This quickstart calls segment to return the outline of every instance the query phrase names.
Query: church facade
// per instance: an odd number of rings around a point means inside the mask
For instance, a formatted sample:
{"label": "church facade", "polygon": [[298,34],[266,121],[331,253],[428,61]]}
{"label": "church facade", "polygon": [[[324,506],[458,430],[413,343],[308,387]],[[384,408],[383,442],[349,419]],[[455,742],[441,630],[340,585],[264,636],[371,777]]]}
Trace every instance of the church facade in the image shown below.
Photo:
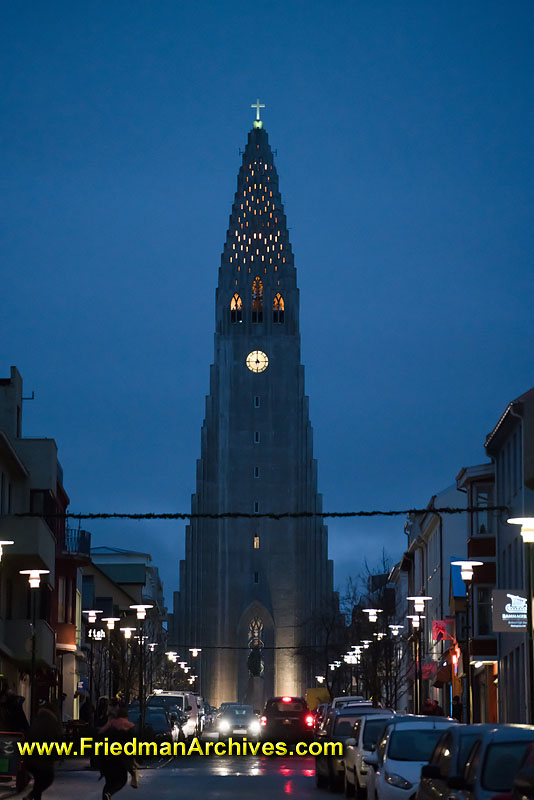
{"label": "church facade", "polygon": [[[202,648],[195,662],[202,695],[216,706],[225,701],[252,702],[257,708],[264,699],[277,694],[302,695],[325,665],[318,662],[323,636],[320,615],[335,614],[337,604],[333,586],[333,569],[327,553],[327,530],[321,518],[312,515],[323,510],[317,488],[317,472],[300,351],[299,296],[295,267],[273,154],[258,114],[244,152],[222,258],[216,295],[216,321],[214,355],[201,438],[201,455],[197,463],[196,492],[192,498],[192,514],[241,513],[246,517],[192,518],[186,530],[186,557],[180,564],[180,590],[175,595],[172,638],[179,653],[191,647]],[[286,512],[306,515],[276,519],[266,515]]]}

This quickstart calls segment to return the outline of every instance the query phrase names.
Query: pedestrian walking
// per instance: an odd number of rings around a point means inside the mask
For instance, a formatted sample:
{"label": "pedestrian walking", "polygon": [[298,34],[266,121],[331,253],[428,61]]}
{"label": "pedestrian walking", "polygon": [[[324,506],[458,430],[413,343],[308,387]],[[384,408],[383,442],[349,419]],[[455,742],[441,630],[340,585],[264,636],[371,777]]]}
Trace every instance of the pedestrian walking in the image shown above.
{"label": "pedestrian walking", "polygon": [[[103,789],[102,800],[111,800],[112,796],[121,790],[127,784],[128,774],[132,775],[132,786],[137,789],[137,773],[133,757],[125,755],[123,751],[120,755],[99,756],[99,765],[101,773],[106,781]],[[119,742],[123,749],[125,744],[133,739],[133,723],[128,720],[126,707],[122,706],[117,709],[116,715],[110,717],[108,721],[99,732],[98,739],[107,738],[110,744],[114,742]]]}
{"label": "pedestrian walking", "polygon": [[[34,781],[33,787],[26,796],[25,800],[41,800],[43,792],[51,786],[54,780],[54,762],[58,757],[57,753],[53,755],[32,755],[25,759],[25,767],[33,777]],[[55,706],[46,702],[38,711],[30,727],[28,738],[28,742],[60,742],[63,735],[62,727],[58,719]]]}

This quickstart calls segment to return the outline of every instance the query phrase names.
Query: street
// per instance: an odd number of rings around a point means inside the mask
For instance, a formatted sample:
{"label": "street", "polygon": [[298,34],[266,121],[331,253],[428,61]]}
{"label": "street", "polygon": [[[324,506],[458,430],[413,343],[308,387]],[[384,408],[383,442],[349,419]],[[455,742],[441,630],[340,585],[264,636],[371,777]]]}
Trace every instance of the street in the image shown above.
{"label": "street", "polygon": [[[315,788],[314,759],[297,757],[285,758],[230,757],[226,758],[192,756],[174,760],[168,764],[158,768],[139,770],[139,786],[134,795],[129,785],[114,797],[148,800],[182,797],[192,800],[251,798],[257,800],[287,796],[294,798],[314,798],[318,800],[332,796],[330,792]],[[86,770],[72,770],[67,767],[58,769],[55,783],[43,796],[52,800],[72,800],[75,796],[79,800],[99,800],[102,794],[103,782],[98,780],[98,772]],[[15,797],[23,797],[26,792]]]}

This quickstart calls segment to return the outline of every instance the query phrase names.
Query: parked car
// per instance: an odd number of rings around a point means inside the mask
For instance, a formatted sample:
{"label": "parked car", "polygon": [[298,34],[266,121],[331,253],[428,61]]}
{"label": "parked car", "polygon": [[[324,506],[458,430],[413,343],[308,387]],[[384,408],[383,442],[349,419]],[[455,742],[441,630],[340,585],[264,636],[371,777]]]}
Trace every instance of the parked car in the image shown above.
{"label": "parked car", "polygon": [[341,707],[349,702],[364,702],[372,705],[371,701],[366,700],[363,696],[357,695],[353,696],[340,696],[334,697],[331,703],[331,708],[335,709]]}
{"label": "parked car", "polygon": [[422,767],[428,763],[438,739],[446,729],[454,725],[458,725],[457,721],[448,718],[429,716],[420,716],[409,719],[395,720],[389,723],[375,752],[364,758],[364,763],[372,767],[367,776],[367,792],[368,800],[409,800],[414,797],[418,788]]}
{"label": "parked car", "polygon": [[327,713],[330,708],[330,703],[322,703],[317,706],[315,711],[314,724],[314,732],[317,732],[326,716]]}
{"label": "parked car", "polygon": [[417,800],[447,800],[452,793],[447,780],[463,775],[469,754],[476,741],[480,739],[489,731],[494,729],[496,725],[481,724],[453,726],[444,732],[437,743],[428,764],[422,767],[421,778],[417,794]]}
{"label": "parked car", "polygon": [[226,740],[230,737],[246,736],[253,739],[259,737],[261,727],[257,714],[254,713],[252,706],[232,704],[226,708],[219,718],[217,724],[219,740]]}
{"label": "parked car", "polygon": [[[317,740],[323,742],[331,741],[345,743],[352,735],[355,721],[359,718],[368,715],[384,714],[383,709],[375,708],[369,704],[356,704],[352,706],[342,706],[335,709],[330,709],[316,735]],[[316,783],[318,787],[330,786],[333,791],[340,791],[344,784],[344,763],[343,756],[322,755],[315,757],[315,767]]]}
{"label": "parked car", "polygon": [[191,693],[180,691],[165,691],[162,690],[149,696],[147,703],[147,708],[153,706],[162,706],[168,711],[171,707],[187,715],[187,719],[183,726],[183,732],[187,740],[200,734],[200,715],[198,701],[198,697]]}
{"label": "parked car", "polygon": [[534,740],[534,727],[525,725],[503,725],[494,727],[483,735],[473,746],[469,754],[463,775],[449,778],[448,785],[453,791],[449,793],[469,800],[491,800],[497,795],[512,795],[515,778],[525,761]]}
{"label": "parked car", "polygon": [[359,717],[355,719],[351,736],[345,741],[344,756],[344,780],[345,796],[350,797],[355,795],[359,798],[363,797],[366,791],[368,767],[364,762],[364,758],[376,749],[377,742],[381,740],[386,727],[393,718],[393,712],[383,712]]}
{"label": "parked car", "polygon": [[152,706],[145,709],[144,720],[144,725],[142,729],[139,711],[129,719],[135,724],[136,734],[140,740],[160,743],[165,742],[177,742],[180,737],[180,729],[175,718],[169,714],[161,707],[156,707]]}
{"label": "parked car", "polygon": [[282,696],[269,699],[260,718],[261,733],[262,739],[272,741],[303,741],[310,740],[313,735],[314,716],[309,710],[304,697],[299,697]]}

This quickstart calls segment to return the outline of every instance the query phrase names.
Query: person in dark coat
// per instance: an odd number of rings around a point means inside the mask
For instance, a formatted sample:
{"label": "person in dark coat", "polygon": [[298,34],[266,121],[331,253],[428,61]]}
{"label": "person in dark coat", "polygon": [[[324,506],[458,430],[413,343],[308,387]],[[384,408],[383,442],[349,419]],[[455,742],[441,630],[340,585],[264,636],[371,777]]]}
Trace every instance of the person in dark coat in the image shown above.
{"label": "person in dark coat", "polygon": [[434,707],[429,697],[427,697],[423,706],[421,713],[425,715],[433,715],[434,713]]}
{"label": "person in dark coat", "polygon": [[[61,742],[63,731],[58,719],[55,707],[49,702],[40,707],[30,727],[28,738],[28,742]],[[25,759],[25,766],[34,778],[34,784],[32,789],[25,800],[41,800],[43,792],[51,786],[54,780],[54,761],[59,757],[55,754],[48,756],[33,755]]]}
{"label": "person in dark coat", "polygon": [[[99,757],[99,765],[101,772],[105,779],[105,784],[103,790],[102,800],[111,800],[112,796],[123,788],[127,781],[129,772],[134,773],[134,761],[132,756],[122,754],[115,756],[110,755]],[[123,747],[125,743],[132,740],[134,724],[127,719],[127,707],[122,706],[117,709],[116,715],[110,717],[107,723],[99,731],[98,738],[104,740],[107,736],[109,743],[120,742]]]}
{"label": "person in dark coat", "polygon": [[437,700],[434,700],[432,705],[433,711],[432,710],[433,715],[438,716],[444,716],[444,709],[442,708]]}
{"label": "person in dark coat", "polygon": [[463,714],[463,706],[460,700],[459,696],[454,696],[452,706],[452,717],[461,723]]}

